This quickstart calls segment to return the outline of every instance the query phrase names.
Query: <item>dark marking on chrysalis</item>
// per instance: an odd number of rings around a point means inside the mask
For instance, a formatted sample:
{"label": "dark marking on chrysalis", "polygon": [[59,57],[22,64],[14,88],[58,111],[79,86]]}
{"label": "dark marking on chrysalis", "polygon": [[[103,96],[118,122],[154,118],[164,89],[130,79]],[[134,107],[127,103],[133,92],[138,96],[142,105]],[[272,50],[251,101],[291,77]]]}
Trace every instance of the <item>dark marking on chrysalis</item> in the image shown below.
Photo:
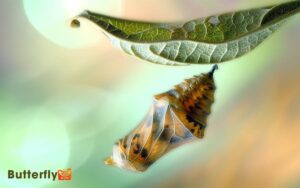
{"label": "dark marking on chrysalis", "polygon": [[181,140],[178,138],[173,136],[170,141],[171,144],[174,144],[179,142]]}
{"label": "dark marking on chrysalis", "polygon": [[133,138],[134,139],[141,137],[140,136],[140,134],[135,134]]}
{"label": "dark marking on chrysalis", "polygon": [[141,156],[142,158],[146,158],[148,156],[148,152],[147,149],[143,148],[141,152]]}
{"label": "dark marking on chrysalis", "polygon": [[169,127],[164,127],[166,128],[162,131],[160,136],[159,139],[163,141],[167,141],[170,140],[170,137],[172,130],[171,131]]}
{"label": "dark marking on chrysalis", "polygon": [[212,70],[206,74],[202,74],[186,80],[180,84],[176,85],[173,89],[159,95],[155,95],[152,106],[148,114],[135,130],[115,144],[113,153],[106,163],[130,170],[135,171],[144,171],[152,164],[164,155],[173,149],[189,142],[203,138],[207,124],[207,119],[211,111],[211,107],[214,101],[214,93],[216,88],[214,82],[214,73],[218,67],[214,66]]}

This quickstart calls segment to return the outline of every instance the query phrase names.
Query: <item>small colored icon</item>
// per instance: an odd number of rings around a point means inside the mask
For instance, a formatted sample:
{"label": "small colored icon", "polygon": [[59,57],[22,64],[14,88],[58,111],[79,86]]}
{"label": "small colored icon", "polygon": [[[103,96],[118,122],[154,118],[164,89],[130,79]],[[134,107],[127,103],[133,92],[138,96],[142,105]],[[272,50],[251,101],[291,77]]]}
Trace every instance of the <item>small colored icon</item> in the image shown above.
{"label": "small colored icon", "polygon": [[58,170],[58,180],[62,181],[65,180],[67,181],[72,180],[72,169],[70,168],[62,170]]}

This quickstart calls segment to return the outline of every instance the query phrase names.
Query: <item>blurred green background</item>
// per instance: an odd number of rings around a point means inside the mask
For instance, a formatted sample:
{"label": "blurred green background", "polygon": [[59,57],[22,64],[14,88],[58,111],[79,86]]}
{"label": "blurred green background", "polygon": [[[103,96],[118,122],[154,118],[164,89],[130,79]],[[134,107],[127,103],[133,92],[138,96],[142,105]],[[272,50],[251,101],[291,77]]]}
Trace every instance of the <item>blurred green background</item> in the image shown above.
{"label": "blurred green background", "polygon": [[[300,187],[300,136],[300,92],[299,81],[300,15],[291,18],[286,25],[255,50],[242,58],[221,65],[216,75],[217,90],[216,99],[204,140],[184,146],[170,153],[157,162],[147,172],[137,174],[106,166],[101,161],[110,154],[114,142],[134,128],[144,116],[150,106],[153,95],[167,90],[184,79],[211,69],[209,65],[202,66],[170,67],[150,64],[127,55],[112,46],[97,28],[88,22],[83,23],[81,29],[71,29],[68,24],[71,18],[86,9],[124,18],[157,21],[178,21],[202,17],[217,13],[273,4],[284,0],[243,0],[106,0],[25,0],[21,1],[1,0],[0,57],[0,188],[78,188],[87,187],[91,188],[164,187],[192,188],[197,187]],[[49,180],[7,180],[7,170],[42,170],[49,169],[54,171],[69,167],[73,168],[73,180],[69,182],[53,182]]]}

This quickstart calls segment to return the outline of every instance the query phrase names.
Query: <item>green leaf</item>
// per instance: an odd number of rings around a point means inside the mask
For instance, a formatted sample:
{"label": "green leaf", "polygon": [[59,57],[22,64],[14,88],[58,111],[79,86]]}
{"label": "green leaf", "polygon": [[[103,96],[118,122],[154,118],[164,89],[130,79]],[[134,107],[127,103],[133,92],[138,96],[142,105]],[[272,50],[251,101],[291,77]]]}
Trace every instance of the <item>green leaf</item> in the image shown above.
{"label": "green leaf", "polygon": [[[183,23],[151,23],[136,21],[120,19],[86,11],[79,16],[87,19],[98,25],[111,40],[116,45],[129,54],[154,63],[170,65],[198,64],[215,63],[219,63],[231,60],[241,56],[249,52],[256,47],[281,26],[285,20],[300,11],[300,0],[274,6],[234,12],[202,18]],[[77,20],[73,20],[72,25],[78,27],[81,25]]]}

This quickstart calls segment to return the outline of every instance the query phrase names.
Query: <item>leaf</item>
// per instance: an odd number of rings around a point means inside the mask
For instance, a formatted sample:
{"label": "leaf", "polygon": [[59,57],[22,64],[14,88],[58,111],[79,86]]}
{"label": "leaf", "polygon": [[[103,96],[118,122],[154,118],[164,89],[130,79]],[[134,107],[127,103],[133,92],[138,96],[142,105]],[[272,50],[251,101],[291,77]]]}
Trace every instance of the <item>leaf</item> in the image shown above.
{"label": "leaf", "polygon": [[[202,18],[183,23],[151,23],[121,19],[111,17],[87,11],[83,12],[79,17],[86,18],[99,26],[110,39],[116,45],[129,54],[154,63],[172,65],[219,63],[231,60],[241,56],[249,52],[256,47],[279,28],[285,20],[300,11],[300,0],[262,8],[260,8],[240,11]],[[76,26],[80,26],[79,22],[73,20],[72,24]]]}

